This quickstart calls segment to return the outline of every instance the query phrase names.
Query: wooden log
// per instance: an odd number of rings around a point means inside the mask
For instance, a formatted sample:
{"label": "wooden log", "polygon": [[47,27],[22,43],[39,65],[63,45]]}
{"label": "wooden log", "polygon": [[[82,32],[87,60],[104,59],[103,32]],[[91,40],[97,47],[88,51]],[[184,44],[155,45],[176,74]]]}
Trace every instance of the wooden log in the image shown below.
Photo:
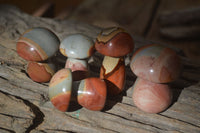
{"label": "wooden log", "polygon": [[161,35],[171,40],[194,40],[199,39],[200,27],[200,25],[186,25],[182,26],[181,25],[177,26],[161,27],[160,30]]}
{"label": "wooden log", "polygon": [[6,93],[2,93],[0,92],[0,128],[1,132],[5,131],[12,132],[24,132],[32,125],[32,121],[35,116],[35,114],[31,111],[29,106],[27,106],[25,102],[19,98],[16,97]]}
{"label": "wooden log", "polygon": [[71,14],[74,9],[74,7],[68,7],[64,9],[55,16],[55,19],[60,19],[60,20],[68,18]]}
{"label": "wooden log", "polygon": [[[159,40],[159,31],[160,27],[169,25],[173,24],[174,25],[181,25],[179,24],[184,23],[188,22],[191,17],[195,19],[199,19],[192,16],[195,14],[190,13],[193,15],[188,16],[184,16],[184,12],[190,12],[193,8],[193,10],[198,10],[200,5],[200,1],[190,0],[192,1],[184,0],[175,0],[173,1],[161,1],[157,10],[154,15],[155,16],[153,20],[151,29],[150,30],[148,33],[147,38],[150,38],[154,40]],[[182,14],[181,15],[179,18],[178,15],[178,14]],[[178,18],[180,21],[176,22]],[[192,9],[189,11],[188,10],[188,9]],[[197,11],[196,14],[199,14]],[[180,11],[184,11],[182,12],[180,13]],[[171,20],[170,18],[171,15]],[[160,40],[162,39],[161,37]],[[176,21],[175,19],[176,17]],[[184,22],[185,21],[187,22]]]}
{"label": "wooden log", "polygon": [[186,25],[192,25],[199,24],[200,22],[200,7],[190,7],[192,8],[185,9],[174,11],[168,11],[161,13],[158,19],[159,22],[161,26],[169,26]]}
{"label": "wooden log", "polygon": [[158,18],[159,23],[160,27],[160,32],[163,36],[168,38],[169,39],[181,39],[183,40],[188,39],[192,40],[193,39],[199,39],[200,27],[199,29],[200,17],[200,8],[198,7],[194,8],[191,8],[182,10],[174,11],[170,11],[162,13],[160,15]]}
{"label": "wooden log", "polygon": [[50,2],[47,2],[45,3],[33,12],[32,15],[38,17],[53,17],[53,12],[54,14],[53,10],[54,12],[54,4]]}
{"label": "wooden log", "polygon": [[[183,33],[181,30],[189,31],[189,33],[192,33],[193,31],[197,33],[198,32],[197,29],[193,28],[193,30],[192,30],[185,26],[179,27],[177,27],[182,25],[175,25],[177,26],[176,28],[172,27],[167,29],[165,25],[165,30],[161,25],[159,19],[159,17],[167,12],[170,13],[168,12],[174,13],[174,12],[178,13],[180,10],[195,9],[199,8],[200,4],[200,1],[190,0],[191,1],[185,0],[175,0],[173,1],[160,1],[160,3],[154,15],[154,19],[153,19],[151,27],[148,32],[146,38],[147,39],[156,41],[161,43],[165,43],[172,46],[182,49],[183,53],[189,58],[197,62],[199,61],[200,57],[200,55],[197,49],[199,49],[199,39],[195,38],[195,40],[193,39],[185,39],[181,40],[180,38],[183,38],[180,36],[187,36],[188,33]],[[173,39],[173,40],[163,36],[160,32],[164,33],[165,31],[166,35],[170,35],[168,34],[169,32],[171,36],[179,38],[178,40]],[[166,17],[167,20],[166,25],[170,25],[171,21],[174,21],[169,18]],[[180,24],[181,22],[184,18],[189,18],[192,16],[186,16],[182,18],[181,19],[178,23]],[[200,24],[196,24],[197,26]],[[191,36],[190,34],[188,37]],[[173,16],[173,14],[170,15]],[[175,23],[177,22],[172,22]],[[178,35],[177,33],[178,31]]]}
{"label": "wooden log", "polygon": [[[129,65],[130,58],[133,53],[129,54],[126,58],[126,65],[127,77],[125,86],[126,90],[118,96],[108,98],[105,109],[102,111],[93,112],[73,105],[71,111],[64,113],[55,109],[50,102],[48,96],[48,83],[37,83],[32,81],[27,75],[25,71],[25,66],[27,62],[18,56],[15,49],[15,45],[18,38],[26,29],[40,26],[49,28],[57,34],[61,40],[68,35],[74,33],[83,33],[93,38],[94,40],[101,29],[84,23],[70,20],[65,20],[61,21],[30,16],[11,6],[0,6],[0,27],[2,27],[0,39],[0,63],[0,128],[0,132],[22,132],[41,133],[46,132],[50,133],[59,132],[104,132],[108,133],[119,132],[165,132],[187,132],[200,133],[200,87],[199,83],[200,79],[200,64],[181,57],[184,65],[183,74],[180,79],[173,83],[172,87],[174,94],[174,101],[171,107],[165,111],[159,114],[148,114],[141,111],[133,104],[131,96],[132,92],[131,86],[132,86],[136,78],[130,70]],[[91,72],[93,76],[98,76],[103,56],[96,52],[89,61]],[[136,45],[136,49],[152,42],[133,36]]]}
{"label": "wooden log", "polygon": [[96,0],[85,0],[72,14],[70,18],[73,19],[80,21],[86,22],[100,27],[104,27],[120,26],[124,28],[128,31],[131,32],[136,35],[142,35],[144,34],[151,17],[152,12],[156,4],[156,0],[139,0],[141,1],[135,0],[126,0],[126,2],[125,2],[121,0],[100,0],[102,1]]}

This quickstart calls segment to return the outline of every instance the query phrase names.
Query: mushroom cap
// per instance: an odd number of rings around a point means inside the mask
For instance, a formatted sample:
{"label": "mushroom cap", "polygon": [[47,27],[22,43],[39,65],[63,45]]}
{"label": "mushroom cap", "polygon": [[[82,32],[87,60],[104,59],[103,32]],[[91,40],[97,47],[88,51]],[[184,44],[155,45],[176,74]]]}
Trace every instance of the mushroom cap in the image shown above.
{"label": "mushroom cap", "polygon": [[85,35],[81,34],[77,33],[79,34],[73,34],[68,36],[61,42],[60,47],[60,51],[64,56],[72,58],[80,59],[84,59],[89,57],[93,54],[94,50],[94,44],[93,40],[89,37]]}
{"label": "mushroom cap", "polygon": [[59,39],[53,32],[46,28],[38,27],[36,28],[30,29],[26,31],[22,34],[18,40],[16,47],[18,55],[19,55],[23,58],[29,61],[43,61],[52,56],[58,51],[59,46],[60,42]]}
{"label": "mushroom cap", "polygon": [[180,60],[176,52],[171,49],[161,45],[155,44],[150,44],[152,45],[147,45],[142,47],[136,51],[133,55],[131,59],[130,66],[133,73],[139,77],[148,80],[152,82],[159,83],[168,83],[173,81],[177,79],[180,74],[181,70],[181,65]]}
{"label": "mushroom cap", "polygon": [[117,57],[125,56],[127,54],[133,51],[134,47],[134,42],[132,38],[124,29],[117,27],[113,27],[105,29],[98,35],[98,36],[95,43],[95,47],[98,52],[106,56]]}

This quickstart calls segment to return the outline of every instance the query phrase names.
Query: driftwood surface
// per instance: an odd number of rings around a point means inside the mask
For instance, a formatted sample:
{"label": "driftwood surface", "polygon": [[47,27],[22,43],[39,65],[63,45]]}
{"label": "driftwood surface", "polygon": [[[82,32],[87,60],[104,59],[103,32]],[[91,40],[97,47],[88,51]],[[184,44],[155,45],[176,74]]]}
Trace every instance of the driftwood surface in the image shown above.
{"label": "driftwood surface", "polygon": [[139,35],[141,36],[145,36],[148,31],[149,25],[148,25],[151,19],[151,16],[155,6],[157,5],[157,1],[155,0],[139,0],[141,1],[135,0],[126,0],[126,3],[122,0],[100,0],[102,1],[96,0],[86,0],[81,4],[80,4],[76,10],[69,16],[70,19],[74,19],[80,21],[86,22],[95,25],[102,27],[106,27],[115,25],[119,25],[126,29],[133,34]]}
{"label": "driftwood surface", "polygon": [[[162,43],[166,43],[182,49],[183,53],[189,58],[195,61],[200,61],[200,54],[199,50],[200,48],[199,41],[199,37],[195,34],[199,34],[198,9],[200,6],[200,1],[192,0],[172,0],[174,1],[166,0],[160,0],[159,6],[157,6],[156,12],[155,12],[151,27],[145,39],[157,41]],[[163,18],[168,18],[168,21],[164,22],[166,19]],[[184,13],[185,17],[181,17]],[[176,20],[173,19],[176,18]]]}
{"label": "driftwood surface", "polygon": [[[49,101],[48,96],[48,83],[43,83],[43,84],[34,82],[26,75],[25,68],[27,62],[18,56],[15,48],[18,37],[27,29],[34,27],[47,27],[56,33],[61,40],[66,36],[73,33],[83,33],[93,38],[94,40],[101,29],[90,25],[70,20],[62,20],[48,19],[37,17],[33,17],[20,11],[16,8],[11,6],[1,6],[0,9],[0,132],[5,133],[14,132],[19,133],[26,132],[37,133],[70,132],[81,132],[85,133],[98,132],[108,133],[113,132],[121,132],[125,133],[140,132],[158,132],[162,133],[169,132],[181,132],[200,133],[200,63],[193,62],[186,58],[180,56],[183,63],[183,72],[178,80],[171,84],[174,96],[173,104],[165,111],[159,114],[148,114],[141,111],[133,104],[131,96],[132,92],[131,86],[133,85],[136,78],[130,70],[129,63],[132,53],[126,57],[126,67],[127,73],[125,90],[121,95],[112,98],[108,98],[105,109],[102,111],[90,111],[84,108],[72,106],[70,111],[65,113],[56,110]],[[88,61],[91,69],[91,74],[94,76],[98,76],[99,70],[103,56],[96,52],[93,57]],[[152,42],[133,36],[136,49],[143,45],[148,44]]]}
{"label": "driftwood surface", "polygon": [[166,12],[160,15],[159,20],[161,27],[160,31],[163,36],[168,37],[172,39],[199,39],[200,27],[199,22],[200,24],[200,7],[195,7],[197,8],[191,8],[177,11],[171,12]]}

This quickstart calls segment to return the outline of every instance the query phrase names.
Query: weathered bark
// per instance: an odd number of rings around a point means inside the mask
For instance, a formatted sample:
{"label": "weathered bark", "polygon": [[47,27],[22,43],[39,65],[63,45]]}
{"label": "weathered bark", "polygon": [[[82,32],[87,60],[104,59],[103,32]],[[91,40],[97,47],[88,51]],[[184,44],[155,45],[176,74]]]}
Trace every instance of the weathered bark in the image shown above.
{"label": "weathered bark", "polygon": [[[27,29],[34,27],[47,27],[56,33],[61,40],[66,36],[73,33],[83,33],[95,39],[100,30],[99,28],[86,24],[74,21],[65,20],[61,21],[30,16],[18,10],[17,8],[8,6],[1,6],[0,9],[0,86],[0,132],[26,132],[39,133],[46,132],[50,133],[57,132],[107,132],[142,132],[192,132],[196,133],[200,132],[200,65],[181,56],[184,66],[183,73],[178,81],[171,84],[174,95],[174,101],[171,107],[165,111],[159,114],[148,114],[141,111],[133,105],[132,98],[131,99],[132,91],[131,86],[132,86],[136,78],[128,66],[132,53],[126,57],[126,67],[127,73],[125,91],[117,97],[108,98],[105,109],[97,112],[87,110],[78,106],[71,106],[71,111],[64,113],[56,110],[49,101],[48,96],[48,83],[44,83],[42,84],[34,82],[26,75],[25,68],[27,62],[18,56],[15,49],[16,41],[20,35],[22,33]],[[96,52],[93,57],[88,61],[91,69],[91,74],[94,76],[98,76],[103,56]],[[143,45],[152,43],[134,36],[136,48],[137,48]]]}

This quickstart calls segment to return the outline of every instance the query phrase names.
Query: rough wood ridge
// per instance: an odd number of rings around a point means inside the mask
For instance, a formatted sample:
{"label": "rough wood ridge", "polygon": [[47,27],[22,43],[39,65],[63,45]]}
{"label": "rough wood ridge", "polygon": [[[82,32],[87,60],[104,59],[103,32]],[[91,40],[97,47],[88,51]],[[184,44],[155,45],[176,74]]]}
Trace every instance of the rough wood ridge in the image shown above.
{"label": "rough wood ridge", "polygon": [[[162,113],[158,114],[148,114],[141,111],[134,106],[131,97],[132,92],[131,87],[135,81],[135,77],[130,70],[129,65],[131,54],[126,57],[127,72],[126,91],[122,94],[114,98],[108,98],[105,110],[95,112],[87,110],[83,108],[72,106],[70,112],[64,113],[60,112],[53,108],[48,98],[48,83],[42,84],[36,83],[29,79],[25,71],[26,61],[22,59],[17,55],[15,47],[18,36],[27,29],[34,27],[47,27],[56,33],[61,40],[69,34],[76,33],[83,33],[95,39],[100,30],[99,28],[86,24],[74,21],[64,20],[61,21],[30,16],[18,10],[17,8],[9,6],[1,6],[0,9],[0,133],[20,133],[24,132],[39,133],[69,132],[96,133],[100,132],[105,133],[121,132],[125,133],[140,132],[161,132],[159,133],[177,132],[184,133],[182,132],[199,133],[200,131],[200,64],[192,62],[184,57],[181,57],[184,65],[183,72],[179,80],[171,84],[174,92],[174,101],[171,107]],[[100,54],[96,53],[89,61],[92,75],[97,77],[101,63],[103,57]],[[133,37],[137,48],[143,45],[152,43],[137,37]]]}

